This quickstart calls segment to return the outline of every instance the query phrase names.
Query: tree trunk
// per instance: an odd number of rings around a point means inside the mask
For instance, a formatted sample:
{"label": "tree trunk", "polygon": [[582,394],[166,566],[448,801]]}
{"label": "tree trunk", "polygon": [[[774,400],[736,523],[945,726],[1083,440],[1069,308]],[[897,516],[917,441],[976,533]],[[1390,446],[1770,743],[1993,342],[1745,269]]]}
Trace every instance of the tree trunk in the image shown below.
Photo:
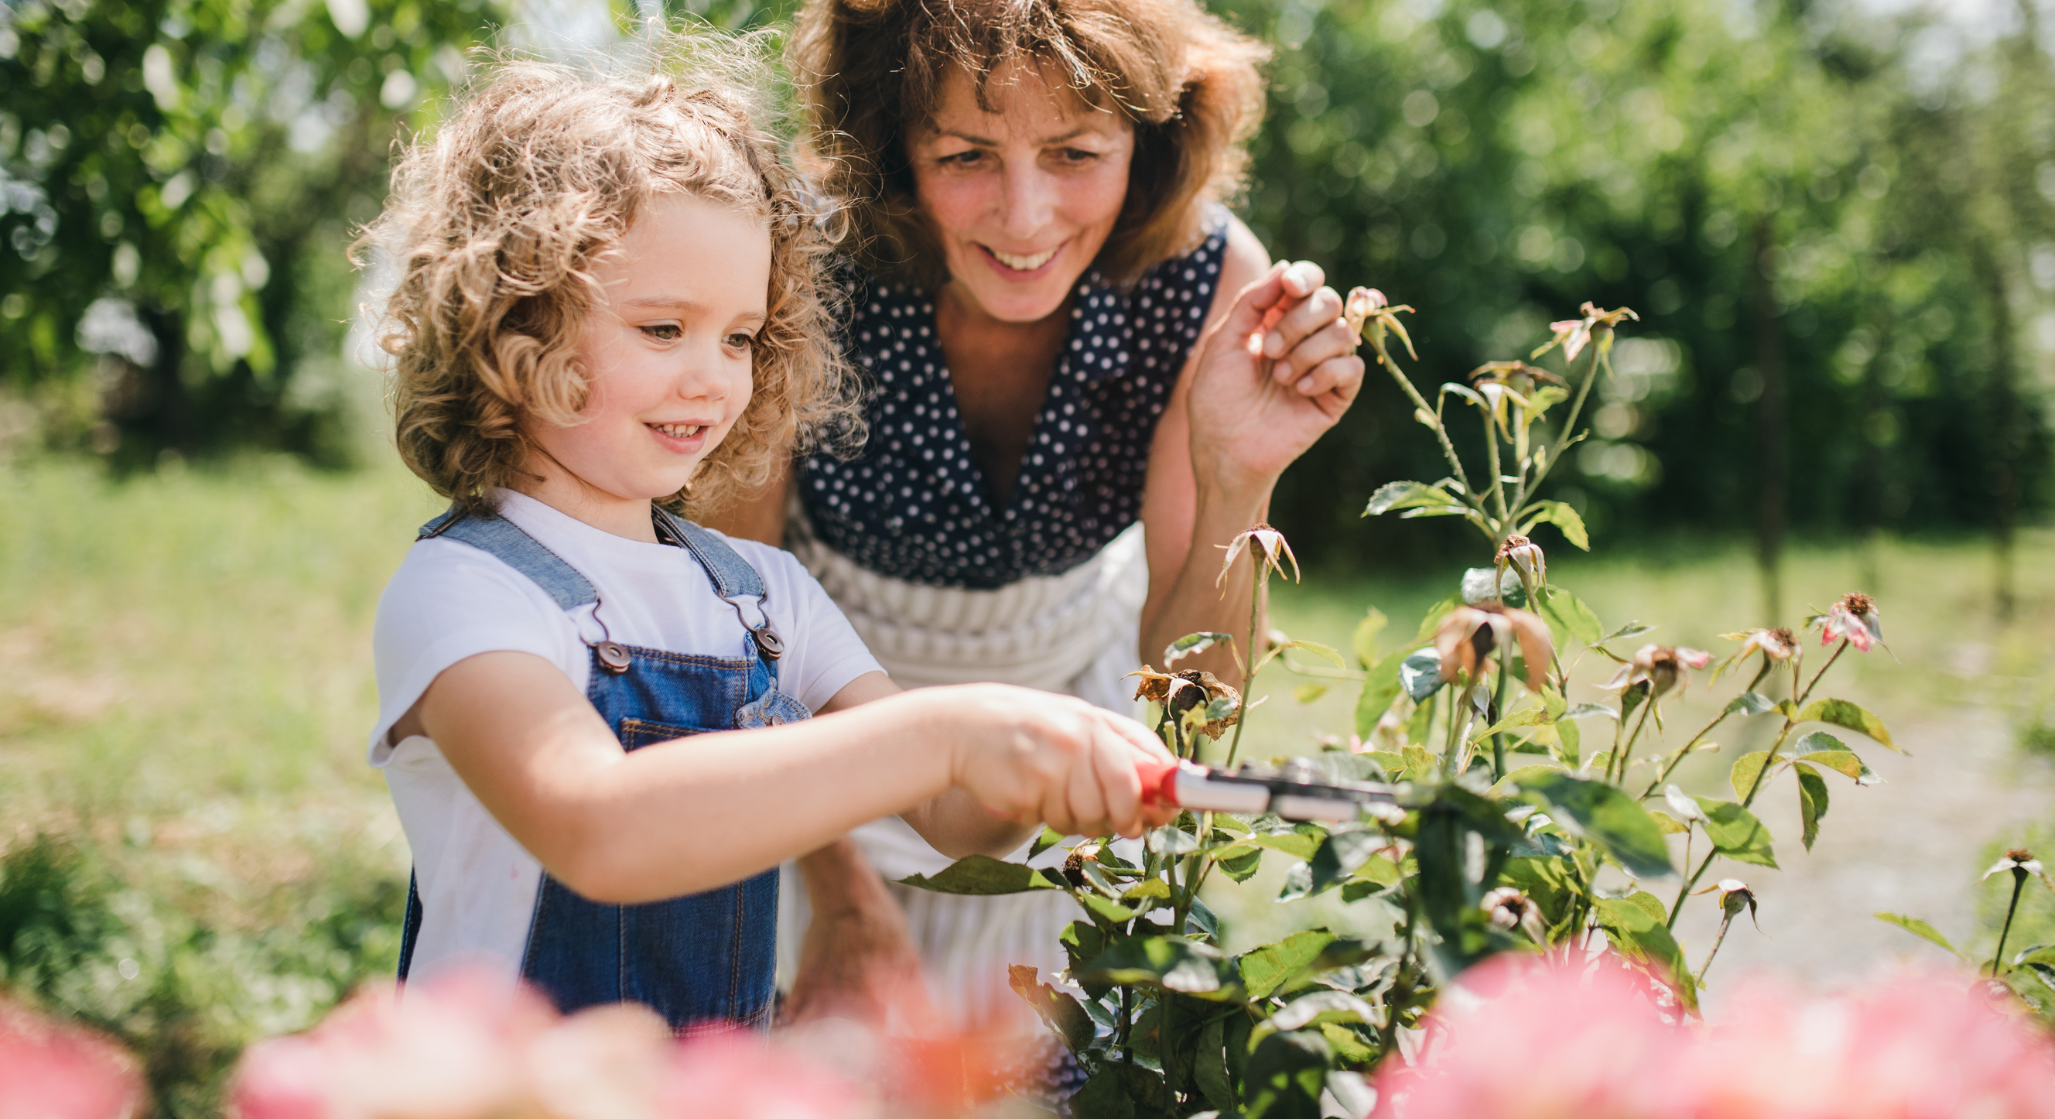
{"label": "tree trunk", "polygon": [[1775,246],[1771,214],[1760,215],[1751,234],[1751,267],[1756,363],[1762,386],[1757,405],[1757,460],[1760,472],[1758,490],[1757,549],[1766,625],[1783,625],[1780,577],[1781,556],[1787,520],[1788,461],[1787,400],[1780,324],[1773,286],[1772,250]]}
{"label": "tree trunk", "polygon": [[2017,386],[2016,342],[2009,298],[2009,289],[2002,266],[1988,243],[1979,237],[1973,248],[1974,265],[1985,292],[1991,318],[1991,360],[1987,388],[1994,530],[1994,607],[2000,620],[2010,619],[2014,609],[2013,553],[2019,503],[2018,460],[2022,437]]}

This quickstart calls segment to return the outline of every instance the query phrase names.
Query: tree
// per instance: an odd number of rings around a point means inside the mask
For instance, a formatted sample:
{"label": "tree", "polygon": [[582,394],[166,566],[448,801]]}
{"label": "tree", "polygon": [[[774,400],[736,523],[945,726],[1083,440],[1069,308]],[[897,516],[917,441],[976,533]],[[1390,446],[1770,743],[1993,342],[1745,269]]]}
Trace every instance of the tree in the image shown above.
{"label": "tree", "polygon": [[281,448],[333,461],[341,455],[335,401],[314,383],[320,357],[338,352],[353,278],[343,256],[350,223],[371,217],[384,194],[389,146],[404,125],[432,121],[434,93],[460,78],[468,49],[500,10],[495,0],[330,0],[324,5],[277,0],[32,0],[0,11],[0,357],[7,386],[42,402],[58,437],[83,438],[131,466],[152,462],[165,449],[188,453],[247,445]]}

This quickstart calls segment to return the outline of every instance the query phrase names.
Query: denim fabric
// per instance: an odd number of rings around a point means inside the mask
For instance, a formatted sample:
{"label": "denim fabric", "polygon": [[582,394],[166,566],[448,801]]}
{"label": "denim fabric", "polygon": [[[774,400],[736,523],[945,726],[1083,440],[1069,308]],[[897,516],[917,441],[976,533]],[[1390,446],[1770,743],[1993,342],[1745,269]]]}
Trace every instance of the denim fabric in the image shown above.
{"label": "denim fabric", "polygon": [[[777,872],[774,868],[745,881],[703,893],[640,905],[606,905],[587,900],[545,872],[539,887],[521,974],[564,1011],[622,1001],[642,1003],[662,1014],[675,1031],[769,1025],[774,987]],[[626,670],[614,671],[593,651],[588,697],[628,751],[709,731],[777,725],[811,717],[804,705],[777,689],[775,661],[760,656],[758,642],[744,637],[731,656],[681,654],[629,646]],[[475,518],[452,523],[432,522],[424,528],[493,553],[552,593],[568,610],[580,584],[592,602],[589,581],[503,518],[486,521],[487,531],[464,530]],[[721,597],[763,596],[757,573],[718,537],[693,525],[669,521],[674,534],[703,565]],[[412,890],[402,948],[402,980],[421,918],[418,894]]]}

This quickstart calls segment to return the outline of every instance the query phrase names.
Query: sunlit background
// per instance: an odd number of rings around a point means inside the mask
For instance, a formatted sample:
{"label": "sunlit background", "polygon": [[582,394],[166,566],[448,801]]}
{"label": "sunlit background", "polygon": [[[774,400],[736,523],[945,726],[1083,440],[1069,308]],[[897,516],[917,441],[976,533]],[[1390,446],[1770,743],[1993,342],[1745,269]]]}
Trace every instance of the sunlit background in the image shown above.
{"label": "sunlit background", "polygon": [[[1592,559],[1543,529],[1556,576],[1615,623],[1663,622],[1662,639],[1700,643],[1860,588],[1879,594],[1892,649],[1857,666],[1856,697],[1894,722],[1915,758],[1872,758],[1886,785],[1842,794],[1811,856],[1789,841],[1763,884],[1765,938],[1728,947],[1720,968],[1781,962],[1834,973],[1918,948],[1868,913],[1918,910],[1966,945],[1996,939],[1975,875],[1994,847],[2055,837],[2055,576],[2050,576],[2050,379],[2055,332],[2055,11],[2031,2],[1750,3],[1745,0],[1346,0],[1318,3],[1218,0],[1217,12],[1276,45],[1269,114],[1241,212],[1271,248],[1410,304],[1423,384],[1529,352],[1584,301],[1635,308],[1585,441],[1552,483],[1592,527]],[[374,709],[366,635],[377,591],[434,500],[397,466],[384,435],[378,384],[349,329],[364,291],[346,255],[352,228],[378,211],[395,139],[432,124],[481,45],[550,53],[602,47],[658,13],[736,28],[776,25],[791,5],[377,0],[10,1],[0,9],[0,986],[113,1030],[146,1054],[165,1114],[208,1114],[228,1062],[249,1037],[304,1026],[358,981],[391,972],[407,856],[380,782],[359,753]],[[1478,554],[1449,523],[1359,516],[1376,485],[1445,469],[1396,388],[1375,371],[1360,404],[1283,482],[1273,517],[1310,565],[1309,587],[1280,596],[1278,622],[1339,646],[1373,603],[1398,641]],[[1279,754],[1349,734],[1352,696],[1277,680],[1252,732]],[[1264,920],[1347,920],[1277,907]],[[1691,780],[1716,787],[1726,767],[1711,760]]]}

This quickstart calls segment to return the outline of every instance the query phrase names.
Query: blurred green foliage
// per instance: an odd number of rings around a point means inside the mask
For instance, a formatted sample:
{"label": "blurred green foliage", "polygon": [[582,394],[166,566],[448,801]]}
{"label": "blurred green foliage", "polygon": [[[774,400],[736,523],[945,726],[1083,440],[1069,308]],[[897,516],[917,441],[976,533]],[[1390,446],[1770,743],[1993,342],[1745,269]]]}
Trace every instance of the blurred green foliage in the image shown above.
{"label": "blurred green foliage", "polygon": [[[1829,3],[1557,0],[1218,0],[1235,23],[1278,44],[1271,116],[1259,141],[1249,220],[1277,254],[1319,260],[1337,285],[1369,284],[1414,307],[1426,381],[1455,380],[1482,361],[1522,357],[1586,299],[1641,312],[1595,420],[1599,437],[1575,450],[1567,494],[1601,534],[1673,526],[1707,529],[2002,527],[2047,501],[2051,455],[2038,378],[2055,249],[2046,244],[2055,214],[2055,77],[2027,5],[1994,44],[1935,61],[1945,30]],[[1432,441],[1383,372],[1374,369],[1362,403],[1283,481],[1275,520],[1305,549],[1356,559],[1460,539],[1448,525],[1377,526],[1358,520],[1362,497],[1384,481],[1442,473]]]}
{"label": "blurred green foliage", "polygon": [[84,443],[129,465],[151,463],[165,448],[189,453],[238,446],[278,447],[331,463],[347,457],[337,402],[341,341],[355,279],[344,256],[351,225],[375,214],[388,180],[387,150],[404,125],[432,121],[434,93],[460,77],[468,48],[501,11],[494,0],[55,0],[0,6],[0,383],[37,401],[45,434],[61,445]]}

